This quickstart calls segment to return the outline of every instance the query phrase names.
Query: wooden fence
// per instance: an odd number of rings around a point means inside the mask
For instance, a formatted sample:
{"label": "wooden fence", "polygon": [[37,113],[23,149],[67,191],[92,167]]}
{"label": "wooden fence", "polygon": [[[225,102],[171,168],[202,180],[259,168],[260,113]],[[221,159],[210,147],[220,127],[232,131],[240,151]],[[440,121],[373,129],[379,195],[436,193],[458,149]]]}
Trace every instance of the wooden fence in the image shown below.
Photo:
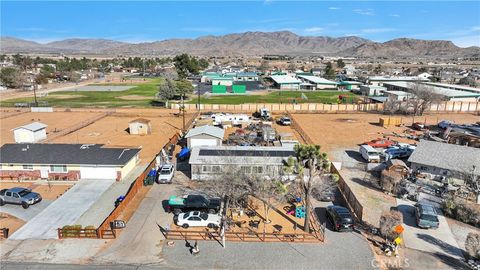
{"label": "wooden fence", "polygon": [[[257,111],[261,108],[266,108],[273,112],[290,112],[297,113],[301,112],[320,113],[340,113],[363,112],[384,112],[384,103],[348,104],[334,104],[312,103],[290,104],[280,104],[270,103],[262,104],[200,104],[200,111],[220,111],[243,112],[253,112]],[[426,110],[431,113],[467,113],[480,112],[480,102],[450,101],[447,101],[433,104]],[[197,104],[185,104],[185,110],[198,110]],[[181,104],[171,103],[171,109],[178,110],[180,105]]]}
{"label": "wooden fence", "polygon": [[0,228],[0,239],[4,239],[8,238],[9,234],[9,228]]}
{"label": "wooden fence", "polygon": [[68,238],[100,238],[99,235],[99,230],[97,229],[65,229],[59,228],[57,229],[58,237],[59,239]]}
{"label": "wooden fence", "polygon": [[362,221],[363,215],[363,207],[362,205],[351,190],[336,167],[332,164],[331,167],[332,173],[335,173],[339,175],[338,186],[340,191],[344,197],[350,209],[354,214],[359,221]]}
{"label": "wooden fence", "polygon": [[301,137],[306,144],[314,144],[313,140],[311,138],[303,129],[300,124],[299,125],[295,119],[294,119],[290,113],[289,111],[287,114],[291,121],[291,127],[297,132],[298,132]]}

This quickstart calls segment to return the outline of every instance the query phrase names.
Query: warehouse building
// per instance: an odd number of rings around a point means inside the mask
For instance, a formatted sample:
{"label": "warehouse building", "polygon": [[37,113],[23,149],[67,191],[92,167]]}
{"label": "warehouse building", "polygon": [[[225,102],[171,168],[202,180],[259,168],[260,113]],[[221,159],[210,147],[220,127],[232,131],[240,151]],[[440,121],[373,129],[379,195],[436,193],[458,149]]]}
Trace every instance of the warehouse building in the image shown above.
{"label": "warehouse building", "polygon": [[[433,86],[423,85],[429,88],[433,92],[444,97],[445,100],[452,101],[472,101],[472,102],[480,100],[480,93],[475,93],[463,91],[455,90],[443,87]],[[408,82],[389,82],[382,84],[390,91],[399,91],[410,92],[414,86],[414,83]]]}
{"label": "warehouse building", "polygon": [[302,81],[294,77],[287,75],[273,75],[269,77],[273,82],[275,87],[282,90],[298,90],[300,89],[300,85]]}
{"label": "warehouse building", "polygon": [[320,77],[307,75],[297,75],[298,78],[303,82],[302,84],[302,88],[311,90],[332,89],[337,89],[338,84],[337,82],[328,80]]}

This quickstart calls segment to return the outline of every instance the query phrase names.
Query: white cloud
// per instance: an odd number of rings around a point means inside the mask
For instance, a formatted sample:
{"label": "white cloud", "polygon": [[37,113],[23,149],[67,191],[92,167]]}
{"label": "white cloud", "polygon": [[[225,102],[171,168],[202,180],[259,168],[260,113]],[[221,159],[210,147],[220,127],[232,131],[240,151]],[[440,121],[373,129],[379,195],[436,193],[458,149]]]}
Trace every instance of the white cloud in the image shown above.
{"label": "white cloud", "polygon": [[304,29],[304,32],[312,34],[319,33],[323,32],[324,30],[324,28],[320,27],[312,27]]}
{"label": "white cloud", "polygon": [[389,14],[390,17],[400,17],[400,15],[398,14]]}
{"label": "white cloud", "polygon": [[327,9],[332,10],[338,10],[341,8],[337,7],[330,7]]}
{"label": "white cloud", "polygon": [[472,31],[480,31],[480,26],[474,26],[469,29]]}
{"label": "white cloud", "polygon": [[361,32],[369,34],[374,33],[380,33],[391,32],[395,30],[396,29],[390,28],[370,28],[366,29],[362,29]]}
{"label": "white cloud", "polygon": [[344,36],[361,36],[364,34],[356,33],[348,33],[344,34]]}
{"label": "white cloud", "polygon": [[465,36],[452,38],[451,41],[456,45],[460,47],[465,47],[476,46],[480,47],[480,37],[477,35],[472,35],[470,36]]}
{"label": "white cloud", "polygon": [[375,15],[374,10],[370,8],[365,8],[367,9],[354,9],[353,12],[354,12],[361,15],[367,16],[371,16]]}

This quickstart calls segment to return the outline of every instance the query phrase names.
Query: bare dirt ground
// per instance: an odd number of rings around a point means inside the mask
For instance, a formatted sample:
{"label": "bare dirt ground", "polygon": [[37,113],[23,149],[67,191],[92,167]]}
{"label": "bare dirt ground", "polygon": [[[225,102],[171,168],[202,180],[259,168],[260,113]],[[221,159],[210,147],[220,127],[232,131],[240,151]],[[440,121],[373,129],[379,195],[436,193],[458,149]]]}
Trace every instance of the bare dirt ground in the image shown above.
{"label": "bare dirt ground", "polygon": [[[127,130],[129,122],[137,118],[134,114],[127,114],[123,115],[118,113],[113,116],[109,116],[101,119],[92,124],[70,134],[54,139],[53,142],[58,143],[91,143],[104,144],[108,146],[137,147],[142,148],[140,155],[142,165],[150,162],[153,158],[162,148],[173,135],[182,128],[182,118],[173,116],[165,113],[157,113],[155,117],[142,114],[141,117],[151,120],[152,133],[148,135],[130,135]],[[139,113],[136,109],[129,112]],[[187,122],[191,115],[186,115]]]}
{"label": "bare dirt ground", "polygon": [[[378,138],[385,134],[390,134],[394,132],[402,133],[407,127],[403,127],[389,126],[387,129],[378,125],[379,117],[386,117],[385,115],[377,114],[357,113],[355,114],[296,114],[292,115],[295,121],[299,123],[303,129],[315,143],[321,145],[323,151],[330,153],[339,148],[355,147],[363,142]],[[480,120],[480,117],[472,114],[433,114],[425,116],[412,118],[413,117],[402,117],[402,122],[408,126],[415,122],[425,122],[429,125],[433,125],[444,119],[452,120],[456,123],[474,123]],[[395,140],[401,140],[398,138],[391,138]]]}
{"label": "bare dirt ground", "polygon": [[37,121],[48,125],[47,130],[47,138],[52,135],[74,125],[95,117],[101,113],[84,111],[80,112],[56,112],[51,113],[34,113],[30,112],[17,115],[6,118],[0,119],[0,128],[1,132],[0,139],[0,145],[7,143],[14,143],[14,139],[12,129],[24,125]]}
{"label": "bare dirt ground", "polygon": [[22,220],[13,216],[9,215],[5,213],[0,213],[0,228],[8,228],[9,230],[9,235],[11,235],[22,226],[26,223]]}

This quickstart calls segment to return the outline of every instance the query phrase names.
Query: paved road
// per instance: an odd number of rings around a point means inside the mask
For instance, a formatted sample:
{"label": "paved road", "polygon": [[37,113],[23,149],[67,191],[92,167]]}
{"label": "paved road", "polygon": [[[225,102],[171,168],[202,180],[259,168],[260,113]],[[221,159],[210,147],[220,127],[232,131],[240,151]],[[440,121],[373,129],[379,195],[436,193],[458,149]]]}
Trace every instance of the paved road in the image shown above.
{"label": "paved road", "polygon": [[3,206],[0,207],[0,212],[6,213],[13,216],[23,220],[25,221],[29,221],[46,208],[52,203],[52,201],[43,199],[41,202],[31,206],[27,209],[23,209],[22,205],[17,205],[7,204]]}
{"label": "paved road", "polygon": [[404,220],[405,230],[403,234],[404,236],[404,241],[407,248],[415,249],[429,253],[440,254],[458,259],[463,260],[462,252],[458,245],[450,228],[444,216],[438,215],[440,225],[438,229],[421,229],[417,227],[414,214],[414,203],[410,201],[399,199],[397,199],[397,203],[398,209],[402,212]]}
{"label": "paved road", "polygon": [[136,211],[123,230],[118,238],[104,251],[95,256],[94,260],[99,263],[119,263],[136,264],[140,263],[145,264],[158,263],[163,260],[161,255],[164,237],[160,230],[159,226],[165,226],[172,222],[172,215],[164,211],[163,205],[165,200],[168,200],[169,196],[176,194],[176,185],[162,185],[154,184],[145,197]]}
{"label": "paved road", "polygon": [[130,265],[126,264],[98,265],[94,265],[90,264],[86,265],[70,264],[54,264],[36,263],[2,262],[0,266],[0,270],[23,270],[27,269],[32,270],[91,270],[141,270],[174,269],[179,270],[175,268],[169,268],[164,266],[154,265]]}
{"label": "paved road", "polygon": [[105,191],[113,184],[115,180],[81,180],[59,198],[52,203],[13,234],[9,238],[14,240],[33,239],[52,239],[57,238],[57,228],[67,225],[72,225],[101,195]]}

